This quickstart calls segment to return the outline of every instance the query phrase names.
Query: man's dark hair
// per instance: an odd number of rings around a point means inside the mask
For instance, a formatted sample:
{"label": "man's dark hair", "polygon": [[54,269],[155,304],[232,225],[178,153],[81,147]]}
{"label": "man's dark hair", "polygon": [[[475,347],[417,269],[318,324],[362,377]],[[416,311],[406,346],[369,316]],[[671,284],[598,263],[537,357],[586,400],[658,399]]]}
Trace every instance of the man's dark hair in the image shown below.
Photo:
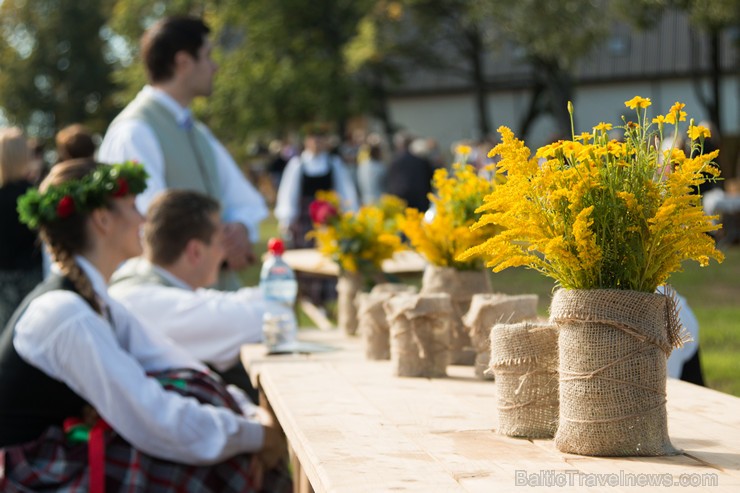
{"label": "man's dark hair", "polygon": [[146,256],[152,263],[164,266],[172,265],[181,256],[190,240],[197,239],[210,244],[216,231],[216,225],[211,217],[220,211],[220,204],[215,200],[198,192],[184,190],[170,189],[159,194],[151,203],[147,212],[144,228],[144,248]]}
{"label": "man's dark hair", "polygon": [[140,46],[142,58],[144,62],[150,82],[164,82],[172,78],[174,74],[174,65],[176,52],[185,51],[197,59],[198,53],[210,31],[209,27],[200,19],[192,16],[172,16],[159,21],[146,31],[142,37]]}

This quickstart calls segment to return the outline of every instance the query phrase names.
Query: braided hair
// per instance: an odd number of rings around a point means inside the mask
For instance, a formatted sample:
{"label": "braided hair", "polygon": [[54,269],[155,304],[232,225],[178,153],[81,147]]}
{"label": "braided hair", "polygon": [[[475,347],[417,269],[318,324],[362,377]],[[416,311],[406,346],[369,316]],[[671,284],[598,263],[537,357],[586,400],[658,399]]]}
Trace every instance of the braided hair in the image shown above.
{"label": "braided hair", "polygon": [[[91,281],[74,260],[74,256],[82,252],[88,245],[87,219],[90,213],[75,212],[61,220],[40,224],[39,229],[39,235],[46,244],[53,261],[58,265],[63,275],[72,282],[78,292],[90,305],[96,312],[102,313],[102,309],[95,294]],[[100,165],[91,159],[77,159],[63,162],[54,166],[39,188],[42,193],[50,186],[56,186],[71,180],[78,180],[90,174]],[[105,207],[111,207],[110,203]]]}

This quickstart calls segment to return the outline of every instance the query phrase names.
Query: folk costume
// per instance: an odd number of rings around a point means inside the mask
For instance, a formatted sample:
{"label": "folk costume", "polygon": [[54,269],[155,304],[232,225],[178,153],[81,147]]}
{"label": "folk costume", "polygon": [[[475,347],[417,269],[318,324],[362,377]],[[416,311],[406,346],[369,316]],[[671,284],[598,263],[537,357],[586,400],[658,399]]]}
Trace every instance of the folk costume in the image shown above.
{"label": "folk costume", "polygon": [[[213,135],[205,125],[194,119],[190,109],[182,107],[175,99],[160,89],[148,85],[143,88],[132,102],[113,120],[106,133],[99,151],[99,159],[103,162],[120,162],[124,160],[134,160],[142,163],[149,175],[146,190],[136,198],[139,211],[145,212],[154,197],[162,190],[174,188],[198,191],[218,200],[222,207],[222,219],[224,223],[240,223],[247,226],[252,244],[259,239],[259,223],[269,215],[264,199],[246,178],[226,149]],[[221,285],[234,289],[240,285],[233,272],[221,275]]]}
{"label": "folk costume", "polygon": [[[261,450],[265,432],[257,417],[257,408],[238,390],[226,387],[209,373],[206,367],[159,334],[147,331],[135,317],[108,295],[104,277],[87,258],[77,255],[73,260],[89,280],[96,308],[90,298],[83,297],[69,278],[54,275],[28,295],[0,336],[0,468],[0,492],[58,491],[64,492],[137,491],[169,492],[182,491],[253,491],[249,472],[251,453]],[[44,194],[32,189],[18,202],[21,221],[34,227],[100,208],[110,199],[136,193],[144,188],[146,175],[139,165],[102,166],[84,178],[49,187]],[[278,468],[264,482],[279,488],[290,480]]]}

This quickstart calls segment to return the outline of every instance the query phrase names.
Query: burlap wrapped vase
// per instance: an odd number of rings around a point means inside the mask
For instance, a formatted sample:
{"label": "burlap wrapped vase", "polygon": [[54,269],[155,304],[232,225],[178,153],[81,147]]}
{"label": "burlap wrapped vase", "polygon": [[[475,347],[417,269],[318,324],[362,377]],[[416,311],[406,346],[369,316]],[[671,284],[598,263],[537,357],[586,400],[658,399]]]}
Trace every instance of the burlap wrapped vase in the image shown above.
{"label": "burlap wrapped vase", "polygon": [[449,295],[441,293],[423,295],[397,295],[385,302],[384,307],[390,327],[391,345],[391,360],[394,374],[398,376],[415,377],[446,377],[446,368],[449,363],[450,337],[450,326],[453,310]]}
{"label": "burlap wrapped vase", "polygon": [[485,370],[489,368],[491,342],[490,335],[492,327],[498,323],[513,323],[536,318],[538,295],[517,295],[513,296],[502,294],[474,294],[469,309],[462,320],[470,338],[472,346],[476,350],[475,373],[478,378],[493,379],[493,375]]}
{"label": "burlap wrapped vase", "polygon": [[421,294],[434,293],[446,293],[450,295],[454,312],[451,328],[452,362],[459,364],[468,364],[472,365],[475,359],[475,352],[471,345],[470,338],[462,322],[462,318],[469,309],[472,298],[474,294],[491,292],[491,288],[488,271],[484,270],[477,270],[461,271],[451,267],[443,267],[427,265],[424,271],[421,290]]}
{"label": "burlap wrapped vase", "polygon": [[341,272],[338,278],[337,285],[337,323],[339,328],[344,331],[347,335],[354,336],[358,329],[358,324],[357,307],[355,298],[362,288],[362,277],[359,273]]}
{"label": "burlap wrapped vase", "polygon": [[401,293],[414,294],[416,287],[400,284],[385,283],[376,285],[369,293],[361,293],[357,296],[358,310],[358,331],[363,339],[366,358],[372,360],[390,360],[390,337],[389,326],[383,306],[384,302]]}
{"label": "burlap wrapped vase", "polygon": [[672,455],[678,453],[669,440],[667,429],[666,402],[666,360],[672,349],[682,343],[683,336],[673,299],[662,294],[603,289],[591,290],[561,290],[555,293],[551,306],[551,321],[557,324],[559,332],[560,418],[555,443],[559,451],[594,456],[649,456]]}
{"label": "burlap wrapped vase", "polygon": [[532,438],[550,438],[554,435],[558,422],[558,362],[557,333],[554,325],[546,321],[534,321],[511,324],[495,324],[490,333],[490,367],[495,375],[496,385],[498,420],[498,432],[508,436]]}

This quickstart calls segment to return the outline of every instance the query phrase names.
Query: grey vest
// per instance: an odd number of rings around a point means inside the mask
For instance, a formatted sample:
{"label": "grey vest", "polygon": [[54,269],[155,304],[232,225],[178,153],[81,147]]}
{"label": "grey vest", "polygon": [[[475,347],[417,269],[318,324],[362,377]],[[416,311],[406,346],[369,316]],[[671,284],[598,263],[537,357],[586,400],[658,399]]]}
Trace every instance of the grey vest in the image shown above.
{"label": "grey vest", "polygon": [[139,95],[112,122],[111,127],[120,121],[134,119],[146,122],[155,133],[164,157],[165,181],[167,188],[194,190],[208,195],[217,200],[222,197],[214,153],[204,126],[199,122],[195,122],[193,126],[187,130],[179,125],[172,113],[152,97]]}
{"label": "grey vest", "polygon": [[147,261],[140,257],[138,257],[130,260],[115,272],[110,281],[110,285],[113,290],[135,288],[139,286],[150,285],[156,285],[166,287],[175,287],[168,279],[163,276]]}

